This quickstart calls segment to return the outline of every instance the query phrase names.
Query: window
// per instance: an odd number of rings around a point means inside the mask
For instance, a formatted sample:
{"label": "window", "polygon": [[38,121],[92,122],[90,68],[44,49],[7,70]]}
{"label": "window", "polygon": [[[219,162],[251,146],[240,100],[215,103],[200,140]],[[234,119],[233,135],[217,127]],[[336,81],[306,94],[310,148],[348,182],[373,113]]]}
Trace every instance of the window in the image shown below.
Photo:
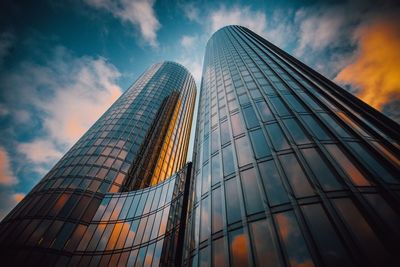
{"label": "window", "polygon": [[231,123],[233,131],[233,135],[235,136],[239,135],[244,132],[243,126],[241,121],[239,113],[237,113],[231,116]]}
{"label": "window", "polygon": [[241,218],[240,205],[236,179],[236,177],[225,182],[225,199],[227,216],[227,220],[228,224],[230,224],[239,221]]}
{"label": "window", "polygon": [[203,166],[202,179],[202,194],[203,194],[209,190],[210,184],[210,176],[209,163],[208,163]]}
{"label": "window", "polygon": [[328,166],[323,159],[321,154],[317,152],[316,148],[309,148],[307,149],[303,149],[302,151],[309,165],[317,179],[322,186],[324,190],[338,190],[342,188],[342,187],[336,179],[330,168]]}
{"label": "window", "polygon": [[258,120],[254,111],[252,107],[250,106],[249,106],[243,109],[243,115],[245,119],[246,123],[248,129],[255,127],[259,125]]}
{"label": "window", "polygon": [[265,157],[272,154],[271,153],[269,146],[266,141],[264,134],[263,134],[261,129],[258,129],[258,130],[250,132],[250,137],[253,147],[253,149],[255,153],[257,159]]}
{"label": "window", "polygon": [[303,197],[307,196],[314,195],[313,190],[306,177],[303,171],[294,154],[285,154],[287,155],[278,156],[281,162],[284,167],[284,171],[291,185],[292,189],[297,197]]}
{"label": "window", "polygon": [[224,176],[226,176],[234,172],[235,170],[235,162],[233,156],[231,145],[230,145],[222,149],[223,161],[223,170]]}
{"label": "window", "polygon": [[334,267],[337,266],[349,266],[353,265],[349,258],[347,253],[340,240],[332,225],[320,204],[314,204],[310,205],[301,206],[303,211],[311,232],[324,261],[325,265]]}
{"label": "window", "polygon": [[269,219],[264,219],[249,224],[249,228],[252,240],[253,249],[255,260],[256,266],[260,266],[270,267],[281,266],[279,258],[280,253],[275,240],[273,237],[274,232]]}
{"label": "window", "polygon": [[221,187],[219,187],[212,191],[212,232],[214,233],[219,231],[222,230],[223,224],[223,218],[222,201]]}
{"label": "window", "polygon": [[244,233],[242,228],[233,231],[229,233],[229,238],[230,260],[230,266],[236,267],[249,266],[248,257],[248,244],[247,235]]}
{"label": "window", "polygon": [[206,198],[202,200],[201,205],[201,221],[200,238],[200,242],[201,242],[205,240],[209,237],[211,231],[210,226],[210,196],[207,196]]}
{"label": "window", "polygon": [[296,112],[306,112],[306,111],[302,104],[298,101],[294,95],[283,95],[290,104]]}
{"label": "window", "polygon": [[277,113],[281,116],[286,116],[290,114],[288,110],[282,101],[282,100],[277,97],[271,97],[270,100],[277,111]]}
{"label": "window", "polygon": [[225,121],[220,124],[221,138],[221,143],[224,144],[230,141],[230,137],[229,130],[228,122],[226,121]]}
{"label": "window", "polygon": [[277,225],[280,238],[284,245],[288,259],[288,264],[291,266],[314,266],[313,261],[309,252],[301,231],[298,225],[295,217],[293,211],[286,211],[288,212],[279,213],[274,215]]}
{"label": "window", "polygon": [[210,143],[212,143],[211,154],[212,154],[217,151],[219,150],[219,146],[220,146],[218,129],[214,129],[216,130],[213,130],[211,134],[212,138],[212,142]]}
{"label": "window", "polygon": [[296,144],[300,145],[303,144],[310,143],[310,141],[308,137],[306,135],[303,130],[295,120],[296,119],[285,119],[283,121],[285,125],[288,129],[290,133]]}
{"label": "window", "polygon": [[250,146],[249,141],[246,136],[244,136],[235,140],[238,163],[239,167],[249,164],[252,162],[252,158],[253,158]]}
{"label": "window", "polygon": [[250,215],[264,210],[263,206],[263,202],[261,198],[260,191],[257,181],[256,173],[254,169],[252,168],[241,172],[241,176],[242,186],[245,198],[245,203],[247,214]]}
{"label": "window", "polygon": [[273,160],[269,160],[271,161],[263,162],[258,164],[259,168],[266,192],[267,197],[271,206],[273,206],[288,202],[289,202],[287,195],[281,180],[280,176]]}
{"label": "window", "polygon": [[309,128],[309,129],[317,139],[322,140],[330,140],[330,138],[329,136],[324,129],[322,129],[319,123],[310,115],[303,115],[301,116]]}
{"label": "window", "polygon": [[212,172],[211,177],[212,185],[216,184],[216,183],[221,181],[223,176],[222,172],[221,163],[220,154],[219,154],[212,156],[211,165],[211,170]]}
{"label": "window", "polygon": [[213,241],[212,249],[213,251],[212,256],[213,254],[213,266],[217,267],[222,266],[227,266],[225,259],[225,253],[226,255],[225,248],[224,240],[223,238],[219,238],[219,239]]}
{"label": "window", "polygon": [[334,119],[328,114],[324,113],[321,113],[320,115],[327,124],[332,127],[335,132],[341,137],[350,137],[350,136],[346,130]]}
{"label": "window", "polygon": [[271,111],[265,102],[264,101],[262,102],[256,102],[256,106],[261,116],[262,121],[264,122],[269,121],[274,119],[273,115],[272,115]]}
{"label": "window", "polygon": [[371,185],[370,183],[358,169],[352,162],[341,150],[338,146],[331,144],[333,145],[326,145],[327,150],[328,150],[335,160],[351,180],[355,186],[367,186]]}
{"label": "window", "polygon": [[364,251],[365,255],[370,262],[377,266],[384,265],[386,259],[390,258],[379,240],[365,219],[357,208],[350,199],[335,199],[334,203],[347,226],[350,234],[355,238],[360,248]]}
{"label": "window", "polygon": [[290,148],[289,147],[289,145],[287,142],[283,132],[277,123],[271,123],[273,124],[269,124],[266,126],[267,130],[271,137],[271,141],[274,147],[277,151]]}

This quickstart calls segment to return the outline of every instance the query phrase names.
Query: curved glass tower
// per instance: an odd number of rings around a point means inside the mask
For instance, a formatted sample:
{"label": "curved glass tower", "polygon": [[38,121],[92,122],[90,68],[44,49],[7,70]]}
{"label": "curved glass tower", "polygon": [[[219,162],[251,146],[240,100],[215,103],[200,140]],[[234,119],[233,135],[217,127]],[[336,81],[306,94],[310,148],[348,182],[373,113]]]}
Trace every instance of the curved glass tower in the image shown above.
{"label": "curved glass tower", "polygon": [[400,126],[294,58],[246,28],[238,26],[229,26],[221,29],[213,35],[207,44],[200,95],[193,163],[194,173],[183,264],[188,266],[393,266],[400,245],[399,158]]}
{"label": "curved glass tower", "polygon": [[190,165],[185,166],[196,91],[194,79],[184,67],[174,62],[164,62],[152,66],[117,100],[34,188],[24,199],[0,224],[0,250],[3,266],[129,266],[147,264],[145,266],[174,265],[177,245],[181,239],[179,229],[185,197],[185,183],[190,170]]}

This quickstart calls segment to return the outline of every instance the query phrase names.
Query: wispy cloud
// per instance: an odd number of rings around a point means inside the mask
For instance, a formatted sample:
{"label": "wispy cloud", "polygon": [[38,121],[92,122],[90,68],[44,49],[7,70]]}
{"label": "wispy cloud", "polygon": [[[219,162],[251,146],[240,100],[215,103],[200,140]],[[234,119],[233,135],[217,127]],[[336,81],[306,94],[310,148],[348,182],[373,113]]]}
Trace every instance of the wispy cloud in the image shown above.
{"label": "wispy cloud", "polygon": [[91,6],[99,9],[103,9],[109,12],[114,16],[122,21],[127,22],[139,28],[139,29],[144,40],[149,43],[153,47],[158,47],[157,36],[157,32],[161,25],[158,20],[153,7],[155,0],[117,0],[113,1],[107,0],[84,0],[87,4]]}
{"label": "wispy cloud", "polygon": [[183,36],[182,36],[180,40],[180,44],[185,48],[189,48],[193,46],[195,43],[197,39],[197,36],[193,36],[185,35]]}
{"label": "wispy cloud", "polygon": [[18,183],[18,180],[13,173],[12,168],[10,162],[9,156],[5,148],[0,146],[0,185],[11,186],[9,185],[14,185]]}

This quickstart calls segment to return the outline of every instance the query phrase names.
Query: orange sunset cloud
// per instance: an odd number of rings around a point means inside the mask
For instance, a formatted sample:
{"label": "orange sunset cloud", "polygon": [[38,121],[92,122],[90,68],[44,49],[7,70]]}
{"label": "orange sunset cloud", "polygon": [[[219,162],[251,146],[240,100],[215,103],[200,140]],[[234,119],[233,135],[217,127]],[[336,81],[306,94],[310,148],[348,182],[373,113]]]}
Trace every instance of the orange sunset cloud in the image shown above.
{"label": "orange sunset cloud", "polygon": [[340,83],[345,84],[350,84],[359,89],[357,96],[364,101],[378,110],[382,110],[383,106],[391,101],[400,99],[400,25],[383,21],[382,20],[360,30],[358,35],[359,53],[354,62],[342,69],[335,79]]}

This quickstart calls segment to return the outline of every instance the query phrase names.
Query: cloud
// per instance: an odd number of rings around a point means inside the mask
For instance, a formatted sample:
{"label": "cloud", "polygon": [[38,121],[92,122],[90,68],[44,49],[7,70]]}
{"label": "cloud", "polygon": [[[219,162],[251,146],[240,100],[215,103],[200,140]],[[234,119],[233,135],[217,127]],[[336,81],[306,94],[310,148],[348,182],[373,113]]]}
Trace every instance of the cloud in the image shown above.
{"label": "cloud", "polygon": [[[24,164],[33,164],[32,170],[43,175],[68,148],[72,146],[121,94],[121,90],[116,82],[121,74],[114,66],[101,57],[95,58],[87,56],[77,57],[63,47],[59,47],[54,50],[54,54],[41,65],[30,62],[21,62],[17,68],[0,78],[0,83],[6,88],[2,93],[4,109],[17,118],[16,122],[24,122],[23,126],[19,125],[18,132],[32,130],[28,140],[22,142],[14,140],[18,152],[26,158]],[[14,124],[14,128],[18,125]]]}
{"label": "cloud", "polygon": [[13,174],[10,162],[9,156],[5,148],[0,146],[0,185],[11,186],[9,185],[14,185],[18,183],[18,179]]}
{"label": "cloud", "polygon": [[154,2],[153,0],[116,0],[112,1],[108,0],[84,0],[87,4],[93,7],[106,10],[111,13],[114,17],[138,27],[144,40],[149,43],[153,47],[158,47],[157,36],[157,32],[161,25],[160,24],[156,16],[153,8]]}
{"label": "cloud", "polygon": [[28,143],[21,143],[17,145],[17,150],[21,153],[25,155],[27,159],[34,163],[43,163],[54,162],[60,158],[61,158],[62,154],[58,148],[56,147],[54,143],[48,140],[42,139],[42,140],[38,139]]}
{"label": "cloud", "polygon": [[214,32],[223,27],[229,25],[240,25],[248,28],[257,33],[261,35],[265,35],[266,27],[266,17],[264,12],[260,11],[254,11],[248,6],[235,6],[231,8],[226,8],[225,6],[221,6],[219,10],[212,11],[209,17],[209,20],[211,24],[211,32]]}
{"label": "cloud", "polygon": [[180,44],[185,48],[189,48],[193,46],[197,38],[196,36],[192,36],[184,35],[180,40]]}
{"label": "cloud", "polygon": [[25,197],[25,193],[17,193],[13,191],[1,191],[0,194],[0,220],[2,220],[18,203]]}
{"label": "cloud", "polygon": [[193,5],[195,4],[191,3],[183,6],[183,10],[185,15],[190,21],[201,22],[200,17],[200,12],[198,8]]}
{"label": "cloud", "polygon": [[391,20],[381,20],[375,22],[360,29],[356,34],[359,50],[357,56],[353,62],[341,70],[335,79],[342,84],[350,84],[358,89],[357,96],[372,106],[381,110],[388,102],[395,101],[400,99],[400,83],[399,79],[400,75],[400,24]]}

